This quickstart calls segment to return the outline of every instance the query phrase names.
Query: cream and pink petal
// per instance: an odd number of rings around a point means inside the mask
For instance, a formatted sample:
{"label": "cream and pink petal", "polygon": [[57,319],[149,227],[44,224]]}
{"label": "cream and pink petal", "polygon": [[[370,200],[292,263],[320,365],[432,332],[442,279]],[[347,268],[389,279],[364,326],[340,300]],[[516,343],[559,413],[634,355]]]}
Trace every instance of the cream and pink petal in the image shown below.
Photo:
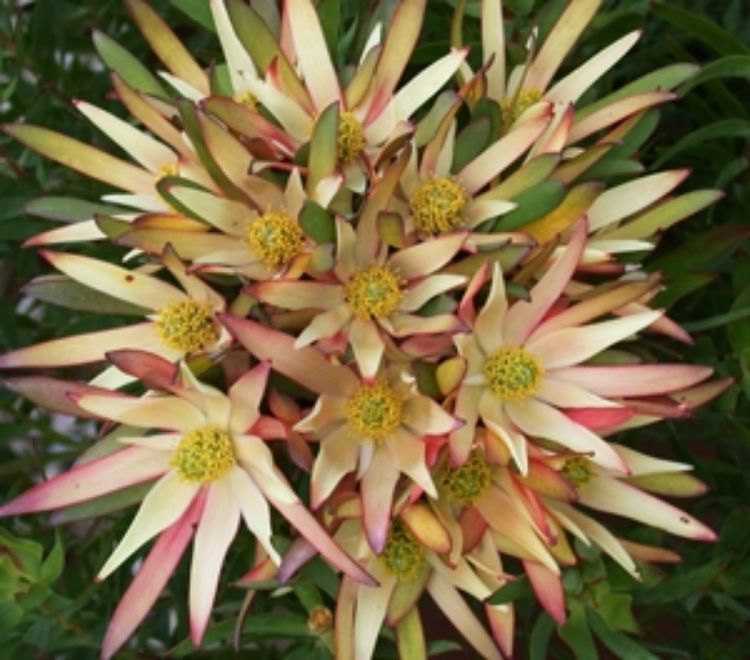
{"label": "cream and pink petal", "polygon": [[156,335],[153,322],[146,322],[135,325],[60,338],[8,352],[0,356],[0,368],[29,368],[55,366],[66,366],[104,361],[107,353],[125,348],[140,349],[157,349],[163,345]]}
{"label": "cream and pink petal", "polygon": [[115,570],[146,542],[156,535],[172,525],[184,514],[199,491],[200,486],[186,481],[175,471],[169,471],[149,490],[127,532],[98,574],[98,579],[104,579]]}
{"label": "cream and pink petal", "polygon": [[592,480],[580,489],[580,502],[592,508],[626,517],[664,530],[676,535],[698,540],[711,541],[716,539],[715,533],[690,515],[653,496],[625,483],[612,478],[602,477]]}
{"label": "cream and pink petal", "polygon": [[205,414],[195,406],[180,398],[170,396],[164,397],[144,397],[140,398],[102,395],[85,395],[76,400],[79,406],[102,417],[141,428],[152,428],[188,432],[207,423]]}
{"label": "cream and pink petal", "polygon": [[231,404],[231,410],[229,424],[230,431],[237,433],[247,433],[260,416],[259,410],[270,371],[270,362],[264,361],[240,377],[231,387],[228,393]]}
{"label": "cream and pink petal", "polygon": [[405,474],[432,498],[439,497],[426,463],[426,446],[423,439],[401,426],[393,432],[384,442],[390,455],[393,464],[397,470]]}
{"label": "cream and pink petal", "polygon": [[391,522],[391,513],[394,489],[399,477],[400,472],[394,464],[390,451],[384,447],[374,449],[371,460],[361,479],[361,495],[363,507],[363,516],[366,534],[370,546],[377,555],[383,551],[387,540]]}
{"label": "cream and pink petal", "polygon": [[0,507],[0,517],[33,512],[52,510],[89,500],[132,485],[155,479],[169,470],[169,456],[163,452],[149,450],[141,447],[129,447],[100,458],[91,460],[37,485]]}
{"label": "cream and pink petal", "polygon": [[174,571],[189,543],[203,511],[204,498],[199,496],[194,499],[192,503],[179,520],[161,534],[119,603],[107,628],[102,644],[101,653],[103,660],[109,660],[129,638],[148,613]]}
{"label": "cream and pink petal", "polygon": [[312,348],[307,347],[295,349],[293,337],[269,328],[253,321],[229,315],[221,315],[221,321],[243,346],[259,359],[271,361],[272,369],[283,374],[315,392],[341,396],[347,396],[355,390],[359,381],[350,369],[332,364],[326,360],[322,353]]}
{"label": "cream and pink petal", "polygon": [[489,354],[499,349],[504,343],[503,325],[508,306],[504,283],[504,278],[500,264],[496,262],[493,265],[491,287],[486,302],[476,318],[474,324],[474,334],[485,353]]}
{"label": "cream and pink petal", "polygon": [[482,657],[488,660],[502,660],[502,655],[482,625],[456,589],[444,578],[433,572],[427,583],[427,591],[454,626]]}
{"label": "cream and pink petal", "polygon": [[368,564],[368,569],[381,585],[377,588],[371,589],[360,587],[357,591],[354,621],[354,660],[369,660],[373,654],[385,616],[389,601],[398,580],[384,569],[377,558],[373,558]]}
{"label": "cream and pink petal", "polygon": [[187,300],[186,294],[174,286],[156,278],[134,271],[124,269],[104,261],[80,255],[42,251],[40,253],[56,268],[78,282],[111,296],[151,310],[159,310],[173,303]]}
{"label": "cream and pink petal", "polygon": [[645,365],[576,366],[555,370],[555,378],[577,385],[601,396],[611,397],[632,396],[650,396],[669,393],[693,386],[709,377],[713,373],[713,369],[709,367],[675,364],[649,364]]}
{"label": "cream and pink petal", "polygon": [[535,286],[530,291],[530,301],[521,300],[515,303],[508,311],[505,318],[504,331],[506,343],[517,346],[522,345],[537,326],[560,296],[579,262],[586,240],[588,228],[588,223],[584,219],[579,221],[571,238],[566,248]]}
{"label": "cream and pink petal", "polygon": [[222,478],[209,485],[204,509],[196,532],[190,573],[189,594],[190,626],[191,638],[195,646],[199,646],[209,619],[216,593],[220,571],[228,548],[237,531],[240,518],[240,506],[227,478]]}
{"label": "cream and pink petal", "polygon": [[357,365],[363,378],[369,381],[375,377],[379,369],[385,349],[385,345],[377,326],[373,321],[354,318],[348,328],[348,339],[353,351]]}
{"label": "cream and pink petal", "polygon": [[505,402],[505,410],[510,420],[522,431],[531,436],[551,439],[574,451],[586,454],[596,463],[621,474],[627,473],[627,467],[624,462],[611,446],[601,438],[584,427],[573,422],[565,415],[551,406],[539,400],[529,399],[523,402]]}
{"label": "cream and pink petal", "polygon": [[613,345],[634,335],[649,326],[663,315],[663,311],[650,311],[637,314],[632,314],[616,319],[578,327],[564,328],[547,333],[538,340],[532,335],[525,346],[540,359],[546,369],[553,370],[582,363]]}
{"label": "cream and pink petal", "polygon": [[311,480],[311,504],[313,508],[318,508],[328,497],[344,475],[356,470],[359,447],[359,442],[349,425],[343,424],[320,441],[320,450],[313,465]]}
{"label": "cream and pink petal", "polygon": [[485,389],[480,396],[478,403],[478,412],[487,427],[505,443],[520,473],[524,476],[528,471],[528,456],[526,439],[513,422],[506,416],[503,403],[494,396],[491,391]]}

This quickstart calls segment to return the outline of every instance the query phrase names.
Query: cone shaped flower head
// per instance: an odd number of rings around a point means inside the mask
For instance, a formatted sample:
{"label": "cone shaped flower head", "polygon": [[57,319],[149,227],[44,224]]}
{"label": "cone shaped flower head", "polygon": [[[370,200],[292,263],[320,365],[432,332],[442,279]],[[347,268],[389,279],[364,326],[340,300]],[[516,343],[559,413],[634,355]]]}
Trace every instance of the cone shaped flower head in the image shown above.
{"label": "cone shaped flower head", "polygon": [[[103,580],[155,535],[190,537],[196,524],[189,597],[192,640],[199,645],[209,618],[224,557],[242,519],[272,559],[278,562],[279,556],[271,541],[270,503],[308,538],[311,544],[358,580],[371,580],[333,541],[309,513],[276,466],[266,442],[252,432],[260,417],[259,408],[270,366],[264,362],[242,376],[225,394],[196,380],[185,364],[181,362],[177,381],[171,364],[151,354],[127,352],[111,356],[122,368],[149,377],[174,393],[166,396],[152,392],[140,398],[121,395],[84,393],[76,402],[79,407],[104,419],[144,430],[142,435],[119,439],[127,447],[74,468],[39,485],[0,507],[0,516],[55,509],[91,499],[140,482],[153,481],[129,529],[98,574]],[[104,652],[109,657],[127,639],[159,594],[137,577],[116,612],[105,637]],[[164,561],[163,568],[148,566],[161,586],[166,582],[187,543],[157,542],[152,551]]]}
{"label": "cone shaped flower head", "polygon": [[587,223],[580,221],[568,246],[530,292],[530,301],[519,301],[508,307],[501,268],[494,266],[490,294],[475,321],[472,333],[457,336],[455,340],[459,352],[466,362],[466,373],[456,396],[455,414],[468,423],[451,435],[451,446],[454,462],[463,463],[470,450],[477,419],[481,418],[484,424],[505,441],[520,471],[525,474],[528,466],[527,437],[547,438],[576,451],[588,453],[594,462],[625,474],[627,468],[613,449],[596,434],[567,417],[560,409],[575,408],[613,408],[619,405],[565,379],[566,370],[581,363],[605,349],[647,327],[661,316],[661,312],[651,311],[590,325],[577,325],[574,314],[544,323],[545,316],[557,301],[579,262],[586,238]]}
{"label": "cone shaped flower head", "polygon": [[[67,366],[104,360],[107,352],[125,349],[147,350],[169,360],[215,353],[228,344],[229,336],[215,316],[226,308],[224,298],[200,279],[190,273],[171,247],[167,246],[162,258],[163,264],[182,287],[177,287],[159,278],[134,270],[129,270],[93,258],[67,253],[43,252],[44,257],[72,280],[142,309],[149,320],[139,324],[57,339],[13,351],[0,356],[0,368],[17,368]],[[118,387],[133,380],[112,366],[96,378],[95,383],[103,386]]]}
{"label": "cone shaped flower head", "polygon": [[[451,535],[438,517],[425,502],[414,502],[401,507],[398,515],[394,515],[384,547],[380,553],[374,553],[367,541],[361,520],[357,517],[344,520],[334,536],[378,580],[380,586],[363,588],[348,578],[344,578],[337,600],[335,636],[338,653],[346,657],[371,658],[383,622],[393,628],[399,639],[419,616],[418,602],[427,593],[468,642],[483,658],[502,658],[496,643],[466,602],[464,594],[482,602],[503,584],[502,572],[497,559],[490,560],[491,570],[481,564],[477,568],[472,558],[461,556],[449,563],[445,558],[452,545]],[[417,640],[410,640],[409,644],[417,644]]]}
{"label": "cone shaped flower head", "polygon": [[432,497],[437,495],[426,461],[426,436],[446,434],[457,426],[457,421],[434,401],[418,392],[414,375],[405,369],[395,366],[384,371],[371,382],[361,381],[341,396],[323,394],[309,415],[295,426],[296,430],[314,435],[320,442],[320,450],[312,469],[312,504],[317,507],[326,500],[344,475],[356,470],[361,483],[364,524],[371,547],[378,553],[383,549],[387,536],[394,491],[401,474],[405,474]]}
{"label": "cone shaped flower head", "polygon": [[337,220],[337,257],[333,272],[336,283],[275,280],[254,285],[250,290],[261,301],[289,310],[322,309],[295,340],[295,347],[304,347],[318,340],[342,333],[352,347],[357,365],[364,378],[371,380],[380,369],[386,343],[380,333],[395,337],[434,333],[453,333],[460,327],[455,315],[446,314],[424,317],[416,313],[428,300],[465,282],[465,276],[435,273],[458,253],[465,240],[465,234],[455,233],[398,250],[391,254],[368,230],[367,217],[362,217],[356,231],[344,220]]}

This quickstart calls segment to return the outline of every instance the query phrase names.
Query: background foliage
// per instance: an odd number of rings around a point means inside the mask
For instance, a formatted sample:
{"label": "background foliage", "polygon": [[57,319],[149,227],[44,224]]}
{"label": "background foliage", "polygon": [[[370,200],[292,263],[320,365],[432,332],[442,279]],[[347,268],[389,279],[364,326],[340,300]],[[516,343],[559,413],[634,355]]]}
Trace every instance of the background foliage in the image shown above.
{"label": "background foliage", "polygon": [[[669,287],[656,302],[695,335],[693,348],[662,341],[647,347],[661,357],[713,365],[720,376],[734,376],[736,385],[688,422],[670,422],[628,434],[624,441],[651,453],[696,464],[696,474],[711,490],[689,508],[721,533],[721,541],[710,546],[661,536],[661,532],[611,521],[635,540],[665,544],[684,555],[680,565],[650,572],[640,585],[594,553],[565,577],[572,605],[569,623],[560,630],[539,609],[522,581],[496,598],[516,601],[519,612],[518,657],[540,658],[745,658],[750,657],[750,432],[750,263],[747,238],[750,233],[750,8],[744,0],[683,0],[659,3],[642,0],[611,0],[597,18],[567,66],[571,66],[628,31],[643,27],[645,37],[602,84],[600,94],[659,66],[686,60],[704,65],[702,73],[682,90],[682,100],[663,109],[660,125],[642,144],[640,156],[648,169],[692,167],[687,188],[719,187],[726,191],[725,200],[669,232],[646,264],[649,269],[663,271]],[[56,529],[46,515],[7,520],[0,529],[0,654],[4,657],[95,658],[104,626],[128,580],[126,569],[97,586],[92,576],[124,529],[130,515],[88,520],[82,516]],[[119,0],[0,0],[0,122],[26,121],[59,130],[109,150],[111,146],[71,106],[76,97],[117,110],[107,96],[110,81],[93,48],[90,35],[95,28],[117,39],[153,69],[157,66]],[[56,336],[118,324],[120,319],[86,313],[80,315],[22,297],[22,284],[46,270],[34,251],[18,249],[24,239],[54,224],[25,211],[30,201],[42,195],[62,194],[93,200],[103,191],[98,185],[45,160],[0,136],[0,352]],[[7,391],[0,390],[0,496],[4,500],[25,488],[41,474],[51,475],[80,453],[97,431],[90,424],[49,417]],[[321,604],[332,605],[336,578],[321,565],[311,564],[286,596],[261,592],[244,626],[243,645],[259,658],[330,657],[328,636],[310,632],[307,615]],[[137,635],[138,649],[159,654],[169,648],[175,656],[192,653],[185,622],[186,574],[184,565]],[[229,584],[249,567],[250,545],[241,535],[230,555],[212,627],[205,641],[218,644],[199,653],[215,658],[232,655],[231,639],[244,591]],[[203,0],[153,0],[155,5],[204,64],[219,58],[217,43],[205,26],[210,23]],[[356,18],[381,3],[385,11],[394,1],[322,0],[329,34],[339,53],[361,36],[351,29]],[[422,41],[412,61],[416,68],[446,51],[453,0],[430,0]],[[540,25],[544,30],[565,1],[505,0],[520,25],[544,5]],[[81,248],[114,259],[120,255],[113,248],[102,245]],[[468,18],[465,29],[469,46],[478,39],[478,23]],[[395,646],[386,642],[379,649],[380,657],[395,657]],[[435,641],[433,651],[450,651],[455,643]],[[445,627],[435,620],[433,638],[445,636]],[[478,1],[468,0],[467,12],[476,15]],[[86,369],[67,374],[86,379]],[[126,650],[121,657],[145,657]]]}

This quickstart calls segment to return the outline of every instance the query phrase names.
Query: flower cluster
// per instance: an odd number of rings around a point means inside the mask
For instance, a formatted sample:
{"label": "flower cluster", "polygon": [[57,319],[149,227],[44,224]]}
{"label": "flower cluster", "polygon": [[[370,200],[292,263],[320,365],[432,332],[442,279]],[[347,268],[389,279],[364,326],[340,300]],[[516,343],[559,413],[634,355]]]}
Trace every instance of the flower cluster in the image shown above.
{"label": "flower cluster", "polygon": [[[582,106],[578,101],[638,42],[638,32],[626,35],[556,82],[557,71],[601,3],[594,0],[571,1],[545,39],[508,68],[501,0],[481,1],[482,49],[474,54],[459,45],[405,82],[405,71],[421,30],[426,0],[400,0],[386,25],[377,24],[356,59],[332,60],[313,0],[288,0],[266,15],[240,0],[210,0],[210,9],[226,62],[203,68],[145,0],[127,0],[135,21],[166,70],[154,77],[106,35],[95,34],[96,46],[111,69],[115,95],[141,128],[85,101],[75,106],[132,158],[127,161],[46,129],[23,123],[4,130],[38,152],[118,190],[104,197],[109,209],[28,240],[57,271],[61,290],[91,289],[123,303],[143,320],[122,327],[55,339],[0,355],[1,370],[107,365],[87,384],[36,374],[6,376],[6,385],[52,410],[104,420],[116,430],[98,445],[96,455],[0,506],[3,516],[63,508],[142,483],[151,484],[130,527],[98,574],[102,579],[156,538],[113,616],[103,642],[103,657],[111,657],[144,619],[192,539],[189,603],[192,640],[200,644],[212,610],[223,561],[242,521],[258,541],[252,574],[284,582],[317,553],[342,574],[333,625],[337,658],[371,658],[383,621],[395,629],[402,657],[419,657],[421,634],[417,602],[426,591],[481,657],[496,658],[513,653],[513,605],[492,605],[489,597],[516,577],[504,566],[520,566],[541,604],[558,623],[567,617],[560,571],[578,561],[569,540],[599,547],[636,578],[639,561],[672,554],[617,538],[591,512],[619,515],[692,539],[713,540],[715,534],[699,521],[648,493],[690,466],[645,455],[606,438],[618,431],[685,415],[726,387],[704,367],[650,362],[631,347],[646,332],[689,343],[687,333],[648,303],[660,289],[659,277],[622,264],[617,255],[650,251],[660,231],[717,199],[715,190],[668,198],[688,172],[672,171],[629,178],[651,109],[675,97],[670,91],[694,73],[690,66],[669,67]],[[122,266],[52,246],[103,240],[128,249]],[[277,514],[291,525],[294,540],[282,558],[272,536]],[[685,478],[679,495],[702,493],[700,481]],[[485,603],[487,629],[464,599]],[[295,466],[282,472],[276,460],[285,447]],[[309,479],[310,501],[297,494]]]}

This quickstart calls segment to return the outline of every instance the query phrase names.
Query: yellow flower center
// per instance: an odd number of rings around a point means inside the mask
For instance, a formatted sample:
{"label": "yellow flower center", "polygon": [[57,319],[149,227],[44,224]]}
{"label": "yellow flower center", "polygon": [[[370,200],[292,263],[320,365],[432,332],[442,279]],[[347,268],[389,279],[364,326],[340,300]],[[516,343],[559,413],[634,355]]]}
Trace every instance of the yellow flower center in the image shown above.
{"label": "yellow flower center", "polygon": [[178,176],[180,171],[179,167],[179,163],[176,162],[160,167],[157,173],[157,179],[161,179],[167,177],[174,176]]}
{"label": "yellow flower center", "polygon": [[246,91],[242,93],[235,96],[235,101],[240,104],[253,111],[257,109],[257,97],[250,92]]}
{"label": "yellow flower center", "polygon": [[301,250],[304,244],[304,235],[297,223],[284,213],[275,211],[271,211],[264,214],[250,223],[247,230],[247,240],[250,246],[262,259],[268,266],[277,267],[287,264]]}
{"label": "yellow flower center", "polygon": [[522,348],[516,347],[503,347],[488,357],[485,362],[483,372],[489,386],[495,396],[502,400],[517,401],[522,401],[530,397],[538,391],[544,371],[540,360],[535,356]]}
{"label": "yellow flower center", "polygon": [[207,304],[197,302],[193,300],[187,300],[170,304],[159,312],[155,322],[157,335],[166,346],[189,353],[203,351],[211,347],[218,340],[220,333],[211,307]]}
{"label": "yellow flower center", "polygon": [[402,400],[395,390],[383,382],[378,381],[371,385],[363,385],[351,395],[346,404],[345,414],[349,425],[362,435],[378,441],[391,433],[402,423]]}
{"label": "yellow flower center", "polygon": [[439,179],[430,179],[422,183],[410,199],[410,208],[417,230],[431,234],[439,234],[452,231],[464,223],[462,212],[468,202],[469,198],[462,188],[452,179],[441,178]]}
{"label": "yellow flower center", "polygon": [[401,580],[407,580],[416,576],[424,564],[423,548],[407,527],[399,520],[393,520],[388,539],[380,558],[387,570]]}
{"label": "yellow flower center", "polygon": [[366,319],[372,316],[380,318],[390,315],[397,307],[402,297],[399,279],[389,267],[376,265],[356,272],[347,284],[345,290],[345,297],[351,311],[360,319]]}
{"label": "yellow flower center", "polygon": [[362,125],[350,112],[342,112],[339,117],[338,133],[337,140],[337,159],[340,164],[348,164],[355,161],[366,144],[366,141]]}
{"label": "yellow flower center", "polygon": [[576,456],[570,458],[565,461],[561,470],[562,475],[577,488],[579,488],[589,482],[594,475],[590,460],[582,456]]}
{"label": "yellow flower center", "polygon": [[523,113],[530,107],[540,101],[543,97],[543,92],[533,89],[522,91],[512,97],[506,98],[501,102],[501,109],[502,115],[501,124],[503,133],[507,132]]}
{"label": "yellow flower center", "polygon": [[310,613],[307,622],[308,629],[312,634],[321,635],[333,629],[333,615],[329,608],[323,605],[316,605]]}
{"label": "yellow flower center", "polygon": [[185,480],[196,483],[204,484],[214,481],[226,473],[235,463],[234,451],[231,436],[227,431],[213,426],[206,426],[187,433],[183,436],[172,459],[171,463]]}
{"label": "yellow flower center", "polygon": [[472,505],[486,492],[490,484],[492,471],[490,466],[480,451],[475,450],[470,455],[467,461],[461,466],[455,469],[448,469],[442,481],[443,486],[454,500],[463,505]]}

